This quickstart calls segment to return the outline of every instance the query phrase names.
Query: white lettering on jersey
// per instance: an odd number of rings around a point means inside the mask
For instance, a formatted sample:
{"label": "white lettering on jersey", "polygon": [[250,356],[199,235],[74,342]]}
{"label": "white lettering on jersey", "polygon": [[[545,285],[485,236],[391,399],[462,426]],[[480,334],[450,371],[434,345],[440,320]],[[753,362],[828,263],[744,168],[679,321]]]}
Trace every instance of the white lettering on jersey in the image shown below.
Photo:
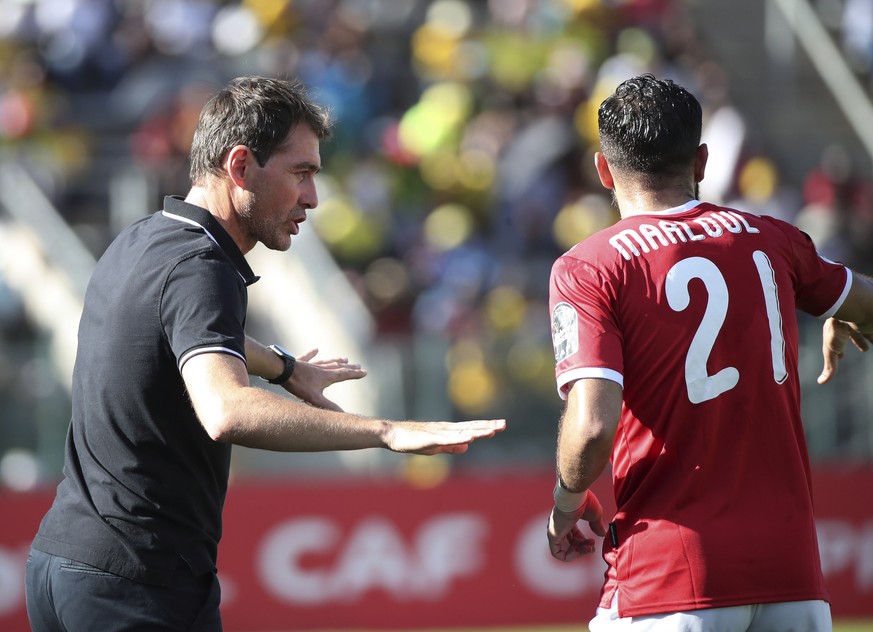
{"label": "white lettering on jersey", "polygon": [[[718,238],[728,233],[736,234],[743,233],[755,234],[761,232],[756,228],[751,226],[744,217],[734,211],[718,211],[693,220],[693,225],[680,221],[660,220],[657,225],[642,223],[635,229],[628,228],[610,238],[609,242],[626,261],[658,249],[662,246],[667,246],[703,240],[709,238]],[[696,233],[695,226],[702,231]]]}
{"label": "white lettering on jersey", "polygon": [[661,220],[658,225],[673,245],[676,244],[680,241],[684,243],[688,241],[685,233],[681,228],[678,223],[670,221]]}
{"label": "white lettering on jersey", "polygon": [[706,234],[710,237],[716,238],[723,235],[724,231],[720,225],[716,223],[712,218],[702,217],[695,220],[696,223],[701,226]]}
{"label": "white lettering on jersey", "polygon": [[639,226],[639,231],[646,240],[652,250],[658,250],[659,245],[668,246],[669,242],[658,228],[652,225],[647,224],[643,224]]}
{"label": "white lettering on jersey", "polygon": [[631,260],[631,253],[635,256],[640,256],[640,249],[631,241],[630,237],[633,237],[644,253],[651,252],[649,248],[637,232],[632,229],[627,229],[615,235],[609,239],[609,243],[619,251],[626,260]]}
{"label": "white lettering on jersey", "polygon": [[733,211],[726,211],[727,214],[734,217],[740,221],[743,225],[746,231],[750,233],[759,233],[760,231],[756,228],[752,227],[743,216]]}
{"label": "white lettering on jersey", "polygon": [[[729,232],[737,234],[743,231],[743,227],[735,217],[723,212],[718,212],[713,215]],[[756,228],[753,232],[758,232]]]}
{"label": "white lettering on jersey", "polygon": [[569,303],[561,302],[554,307],[552,315],[552,337],[556,363],[560,362],[578,351],[578,318],[575,310]]}
{"label": "white lettering on jersey", "polygon": [[683,222],[678,222],[687,235],[690,241],[699,241],[704,239],[707,237],[703,234],[694,233],[691,227],[687,223]]}

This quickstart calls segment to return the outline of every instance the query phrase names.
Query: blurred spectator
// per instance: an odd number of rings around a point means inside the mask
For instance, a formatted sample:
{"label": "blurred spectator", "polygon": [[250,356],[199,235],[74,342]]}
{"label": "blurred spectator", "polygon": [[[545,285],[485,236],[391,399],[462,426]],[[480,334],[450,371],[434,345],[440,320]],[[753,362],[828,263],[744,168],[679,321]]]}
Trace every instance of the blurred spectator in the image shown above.
{"label": "blurred spectator", "polygon": [[813,5],[821,22],[831,34],[837,44],[842,50],[846,62],[870,94],[873,94],[873,0],[814,0]]}
{"label": "blurred spectator", "polygon": [[842,30],[841,34],[842,44],[846,57],[853,69],[869,78],[873,72],[873,0],[845,0],[841,26]]}
{"label": "blurred spectator", "polygon": [[794,222],[817,242],[823,254],[835,260],[843,261],[862,270],[868,269],[871,262],[867,247],[873,234],[873,215],[870,182],[854,172],[852,164],[845,150],[837,145],[832,145],[824,151],[818,168],[809,173],[803,185],[802,191],[804,205]]}

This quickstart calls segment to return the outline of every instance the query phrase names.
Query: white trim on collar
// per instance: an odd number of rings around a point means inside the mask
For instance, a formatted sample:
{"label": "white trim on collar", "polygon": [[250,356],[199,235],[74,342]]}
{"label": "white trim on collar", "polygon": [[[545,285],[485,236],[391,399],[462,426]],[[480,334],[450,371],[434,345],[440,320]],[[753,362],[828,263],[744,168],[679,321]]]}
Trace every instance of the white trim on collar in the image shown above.
{"label": "white trim on collar", "polygon": [[[221,249],[221,246],[212,234],[203,226],[194,220],[175,214],[169,212],[165,210],[160,211],[165,217],[192,225],[196,226],[203,230],[207,237]],[[245,284],[246,282],[245,277],[237,269],[236,271]]]}
{"label": "white trim on collar", "polygon": [[693,209],[701,204],[700,200],[693,199],[683,204],[683,205],[660,211],[653,211],[641,213],[643,215],[670,215],[683,213]]}

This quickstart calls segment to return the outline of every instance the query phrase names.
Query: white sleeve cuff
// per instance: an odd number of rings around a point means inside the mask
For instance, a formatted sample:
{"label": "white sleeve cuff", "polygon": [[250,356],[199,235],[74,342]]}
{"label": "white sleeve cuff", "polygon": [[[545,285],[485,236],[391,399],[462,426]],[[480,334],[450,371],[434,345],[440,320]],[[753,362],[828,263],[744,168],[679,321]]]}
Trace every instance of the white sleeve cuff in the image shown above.
{"label": "white sleeve cuff", "polygon": [[623,388],[623,374],[611,369],[598,367],[585,367],[570,370],[559,375],[557,381],[557,387],[559,396],[565,400],[571,384],[579,379],[588,378],[597,378],[608,379],[617,383]]}

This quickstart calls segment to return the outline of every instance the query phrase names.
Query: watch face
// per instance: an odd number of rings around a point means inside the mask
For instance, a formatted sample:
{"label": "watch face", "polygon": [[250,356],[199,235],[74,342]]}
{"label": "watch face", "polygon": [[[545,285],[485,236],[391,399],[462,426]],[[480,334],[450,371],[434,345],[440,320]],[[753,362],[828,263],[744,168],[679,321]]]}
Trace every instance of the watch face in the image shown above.
{"label": "watch face", "polygon": [[283,360],[284,364],[284,368],[281,374],[274,379],[264,378],[265,379],[272,384],[283,384],[289,379],[293,372],[296,364],[296,358],[285,349],[279,345],[270,345],[268,348]]}
{"label": "watch face", "polygon": [[274,344],[269,347],[276,352],[282,355],[290,357],[295,357],[291,353],[281,346],[277,344]]}

